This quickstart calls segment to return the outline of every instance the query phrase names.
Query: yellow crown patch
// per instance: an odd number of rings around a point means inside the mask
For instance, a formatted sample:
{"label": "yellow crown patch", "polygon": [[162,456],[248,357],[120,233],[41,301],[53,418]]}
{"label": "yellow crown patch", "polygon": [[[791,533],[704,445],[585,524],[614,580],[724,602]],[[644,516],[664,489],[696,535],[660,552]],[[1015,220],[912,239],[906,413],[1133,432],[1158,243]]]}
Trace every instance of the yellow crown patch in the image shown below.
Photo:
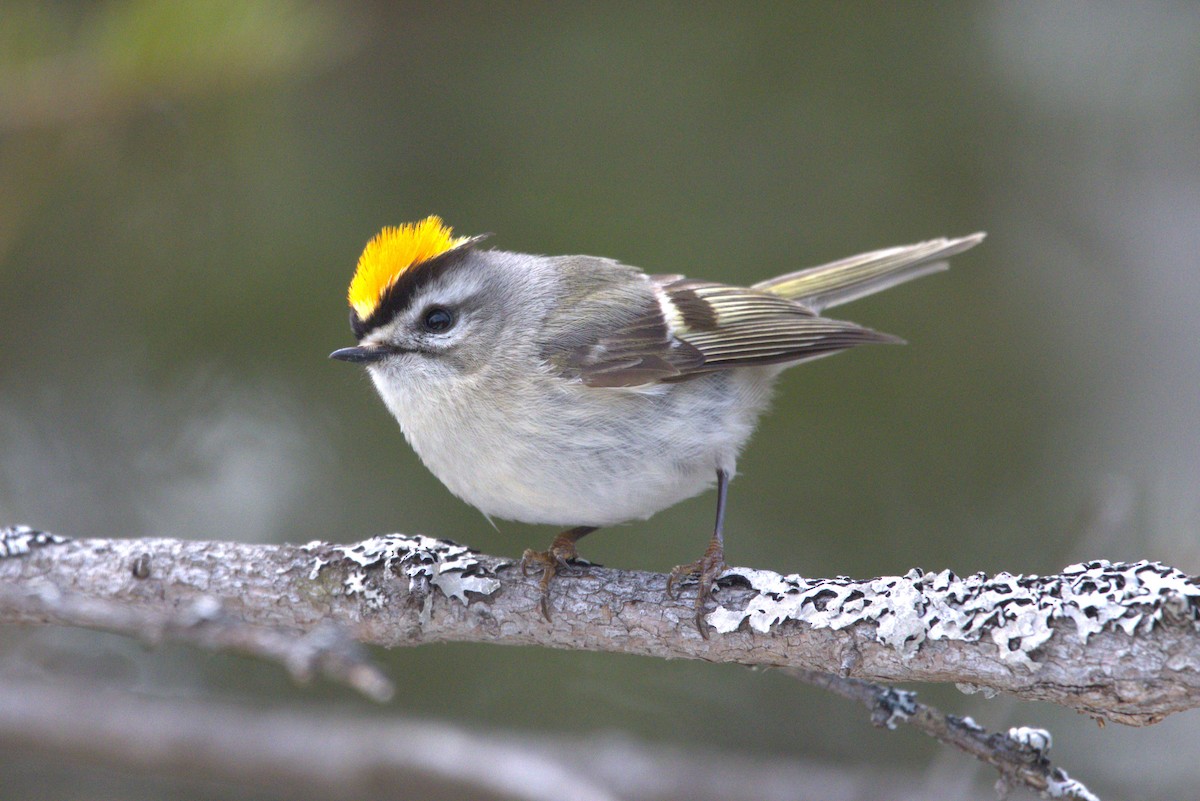
{"label": "yellow crown patch", "polygon": [[360,320],[366,320],[378,307],[385,294],[403,275],[414,267],[470,241],[470,237],[453,237],[451,227],[445,225],[438,216],[432,215],[418,222],[403,224],[397,227],[386,227],[368,242],[360,258],[348,291],[348,302]]}

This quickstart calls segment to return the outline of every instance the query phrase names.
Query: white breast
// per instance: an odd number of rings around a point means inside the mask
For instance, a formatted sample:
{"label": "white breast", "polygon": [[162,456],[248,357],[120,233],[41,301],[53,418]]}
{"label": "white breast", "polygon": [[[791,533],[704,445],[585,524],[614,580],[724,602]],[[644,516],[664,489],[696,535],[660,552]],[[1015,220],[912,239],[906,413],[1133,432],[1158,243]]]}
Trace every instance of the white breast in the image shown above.
{"label": "white breast", "polygon": [[737,456],[767,401],[776,368],[741,368],[703,376],[689,381],[631,389],[590,387],[545,373],[519,381],[478,374],[464,378],[451,392],[428,387],[417,393],[375,379],[377,387],[422,461],[453,493],[490,516],[530,523],[601,526],[647,517],[713,485],[718,467],[733,473]]}

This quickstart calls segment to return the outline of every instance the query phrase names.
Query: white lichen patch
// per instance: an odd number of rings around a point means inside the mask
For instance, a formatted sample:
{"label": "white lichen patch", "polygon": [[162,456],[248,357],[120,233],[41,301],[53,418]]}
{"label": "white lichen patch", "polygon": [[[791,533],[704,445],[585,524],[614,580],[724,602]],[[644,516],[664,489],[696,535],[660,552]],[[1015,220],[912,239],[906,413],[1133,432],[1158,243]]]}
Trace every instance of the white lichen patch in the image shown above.
{"label": "white lichen patch", "polygon": [[[369,608],[380,608],[385,598],[379,588],[379,580],[398,574],[408,577],[410,591],[428,592],[434,587],[449,598],[456,598],[466,606],[469,592],[488,596],[501,586],[493,570],[479,561],[477,552],[452,542],[419,535],[412,536],[393,534],[373,538],[352,544],[331,546],[320,542],[310,543],[303,548],[323,552],[316,558],[309,578],[316,579],[323,567],[340,562],[352,563],[343,587],[347,596],[361,595]],[[433,596],[429,593],[426,600],[426,614]]]}
{"label": "white lichen patch", "polygon": [[876,707],[873,719],[876,724],[884,726],[890,730],[896,729],[898,723],[906,721],[914,715],[918,708],[916,692],[901,690],[894,688],[884,688],[876,699]]}
{"label": "white lichen patch", "polygon": [[25,526],[10,527],[0,528],[0,558],[16,557],[28,554],[32,549],[67,542],[67,538],[52,534],[35,530]]}
{"label": "white lichen patch", "polygon": [[1079,801],[1100,801],[1099,797],[1093,793],[1082,783],[1070,777],[1064,770],[1055,768],[1047,783],[1047,788],[1040,794],[1046,798],[1062,798],[1075,799]]}
{"label": "white lichen patch", "polygon": [[1031,654],[1054,634],[1053,621],[1070,620],[1082,640],[1109,627],[1131,634],[1140,628],[1147,631],[1164,620],[1195,625],[1200,611],[1200,584],[1179,570],[1154,562],[1116,563],[1101,560],[1069,566],[1060,575],[1047,577],[1001,574],[991,577],[981,573],[961,578],[949,570],[928,574],[916,569],[903,576],[856,581],[844,577],[811,580],[798,576],[741,568],[728,569],[722,578],[741,578],[757,592],[743,610],[719,608],[707,616],[708,623],[719,632],[733,632],[745,621],[756,632],[765,633],[789,619],[838,631],[867,621],[875,625],[875,639],[911,656],[926,640],[993,641],[1004,660],[1032,667]]}
{"label": "white lichen patch", "polygon": [[987,731],[970,716],[965,716],[947,715],[947,719],[953,724],[971,732],[980,733]]}
{"label": "white lichen patch", "polygon": [[1023,727],[1011,727],[1006,734],[1007,738],[1023,748],[1042,754],[1046,752],[1052,747],[1053,741],[1051,733],[1045,729],[1021,726]]}

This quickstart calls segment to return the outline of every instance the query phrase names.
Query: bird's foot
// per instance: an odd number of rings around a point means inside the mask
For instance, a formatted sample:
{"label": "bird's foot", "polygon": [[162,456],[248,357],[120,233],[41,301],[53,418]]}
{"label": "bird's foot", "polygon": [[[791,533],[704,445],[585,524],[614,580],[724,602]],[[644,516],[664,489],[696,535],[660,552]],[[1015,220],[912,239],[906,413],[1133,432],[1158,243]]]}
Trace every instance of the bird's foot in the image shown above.
{"label": "bird's foot", "polygon": [[673,592],[677,584],[694,581],[698,584],[696,597],[694,605],[696,626],[702,637],[708,639],[708,626],[704,619],[705,607],[710,598],[715,581],[726,569],[723,548],[715,537],[703,556],[695,562],[675,567],[667,578],[667,595],[673,599],[679,596]]}
{"label": "bird's foot", "polygon": [[549,590],[552,579],[561,572],[567,572],[575,567],[592,565],[591,563],[581,559],[578,555],[575,543],[579,538],[595,529],[582,527],[563,532],[556,536],[547,551],[538,551],[527,549],[519,562],[523,576],[529,576],[532,569],[540,567],[542,571],[539,587],[541,591],[540,608],[543,615],[548,622],[551,618],[549,607]]}

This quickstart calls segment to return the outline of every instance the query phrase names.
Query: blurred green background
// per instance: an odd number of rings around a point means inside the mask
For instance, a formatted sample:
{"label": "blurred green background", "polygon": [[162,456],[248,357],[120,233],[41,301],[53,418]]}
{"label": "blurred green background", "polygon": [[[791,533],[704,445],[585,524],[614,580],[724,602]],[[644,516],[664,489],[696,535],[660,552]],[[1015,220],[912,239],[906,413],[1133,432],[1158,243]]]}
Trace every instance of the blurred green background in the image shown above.
{"label": "blurred green background", "polygon": [[[0,524],[25,523],[71,536],[235,538],[256,541],[354,540],[391,530],[447,537],[508,556],[548,542],[553,530],[485,519],[450,495],[418,462],[360,370],[325,358],[351,341],[343,295],[361,246],[380,227],[438,212],[462,235],[491,231],[499,249],[608,255],[653,270],[742,283],[878,247],[987,229],[990,238],[943,273],[840,309],[838,315],[908,339],[909,347],[864,349],[788,372],[733,485],[726,534],[730,562],[810,575],[874,576],[912,568],[1050,573],[1080,558],[1154,558],[1200,573],[1200,391],[1200,4],[1182,3],[339,4],[268,1],[48,3],[0,1]],[[97,659],[97,676],[154,692],[420,716],[548,734],[617,730],[652,743],[722,745],[741,752],[943,772],[969,798],[994,776],[907,733],[876,733],[856,710],[777,675],[724,666],[481,646],[430,647],[375,655],[408,690],[379,710],[335,687],[294,688],[276,667],[174,649],[146,652],[117,638],[0,631],[0,650],[44,648]],[[1154,754],[1165,799],[1200,780],[1194,757],[1166,745],[1200,735],[1194,713],[1146,730],[1104,727],[1051,707],[963,696],[949,688],[925,688],[933,700],[990,726],[1045,725],[1056,731],[1055,761],[1114,798],[1137,793],[1140,764]],[[607,565],[662,571],[699,555],[709,533],[712,494],[585,540],[584,555]],[[81,773],[0,754],[0,797],[61,797]],[[165,790],[127,778],[119,795],[152,798]]]}

